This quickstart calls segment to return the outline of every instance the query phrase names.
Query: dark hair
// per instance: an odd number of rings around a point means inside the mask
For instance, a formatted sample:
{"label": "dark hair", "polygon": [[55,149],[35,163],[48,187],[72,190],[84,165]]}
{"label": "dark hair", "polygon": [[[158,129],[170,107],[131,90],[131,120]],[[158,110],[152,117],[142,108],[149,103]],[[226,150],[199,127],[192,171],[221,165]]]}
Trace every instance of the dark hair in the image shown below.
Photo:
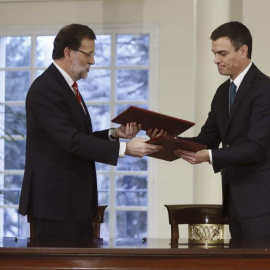
{"label": "dark hair", "polygon": [[54,48],[52,53],[52,57],[54,60],[57,59],[64,57],[64,49],[67,47],[74,50],[78,50],[81,44],[82,39],[87,38],[91,40],[96,40],[96,36],[93,30],[87,26],[85,25],[75,24],[70,24],[61,28],[54,40]]}
{"label": "dark hair", "polygon": [[210,39],[214,41],[222,37],[228,37],[231,41],[235,49],[235,51],[239,50],[243,45],[247,45],[248,47],[248,58],[251,59],[252,49],[252,38],[251,34],[249,30],[246,26],[241,23],[236,21],[232,21],[221,25],[213,31],[210,37]]}

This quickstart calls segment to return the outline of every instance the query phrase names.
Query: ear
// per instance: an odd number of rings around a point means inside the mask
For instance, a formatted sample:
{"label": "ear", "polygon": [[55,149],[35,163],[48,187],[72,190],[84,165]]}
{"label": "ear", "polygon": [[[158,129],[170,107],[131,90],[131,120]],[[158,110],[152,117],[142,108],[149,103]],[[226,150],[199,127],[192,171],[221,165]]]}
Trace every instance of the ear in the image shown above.
{"label": "ear", "polygon": [[71,61],[72,50],[70,48],[66,47],[65,46],[64,53],[64,58],[68,60],[69,61]]}
{"label": "ear", "polygon": [[243,45],[240,49],[241,57],[243,58],[247,58],[248,56],[248,46],[247,45]]}

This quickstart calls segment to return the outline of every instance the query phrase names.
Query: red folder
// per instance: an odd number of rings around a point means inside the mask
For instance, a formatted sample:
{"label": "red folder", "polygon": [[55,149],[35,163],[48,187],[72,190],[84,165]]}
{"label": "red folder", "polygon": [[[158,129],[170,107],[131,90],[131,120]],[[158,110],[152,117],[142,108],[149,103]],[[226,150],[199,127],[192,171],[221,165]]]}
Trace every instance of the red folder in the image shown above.
{"label": "red folder", "polygon": [[120,124],[125,125],[130,122],[136,122],[137,124],[141,124],[143,130],[147,131],[148,129],[152,129],[156,128],[165,130],[167,131],[167,135],[172,136],[177,136],[191,127],[196,123],[188,121],[182,119],[173,117],[163,114],[148,110],[133,106],[131,106],[126,110],[124,111],[112,120],[112,122]]}
{"label": "red folder", "polygon": [[174,151],[180,149],[195,152],[199,151],[203,149],[206,149],[207,147],[206,145],[200,144],[193,142],[168,136],[162,136],[146,141],[146,143],[157,145],[162,145],[164,148],[161,150],[148,156],[168,161],[172,161],[178,159],[179,157],[174,154]]}

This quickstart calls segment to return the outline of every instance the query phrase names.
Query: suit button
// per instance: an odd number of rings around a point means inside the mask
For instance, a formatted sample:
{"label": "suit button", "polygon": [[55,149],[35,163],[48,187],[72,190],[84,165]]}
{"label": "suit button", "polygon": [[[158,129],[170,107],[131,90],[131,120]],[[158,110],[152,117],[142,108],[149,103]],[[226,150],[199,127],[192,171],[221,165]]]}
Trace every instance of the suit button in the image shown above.
{"label": "suit button", "polygon": [[226,143],[225,148],[229,148],[229,144],[227,144]]}

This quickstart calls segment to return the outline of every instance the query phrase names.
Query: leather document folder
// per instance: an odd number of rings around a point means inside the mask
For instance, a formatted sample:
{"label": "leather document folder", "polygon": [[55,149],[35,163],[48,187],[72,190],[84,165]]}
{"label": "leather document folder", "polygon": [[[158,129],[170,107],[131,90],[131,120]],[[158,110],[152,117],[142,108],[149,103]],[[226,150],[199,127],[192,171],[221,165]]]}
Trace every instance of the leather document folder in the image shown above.
{"label": "leather document folder", "polygon": [[124,111],[112,120],[112,122],[120,124],[125,125],[130,122],[136,122],[137,124],[141,124],[143,130],[147,131],[149,129],[156,129],[154,128],[162,129],[167,131],[167,135],[172,136],[176,136],[180,134],[188,129],[196,123],[173,117],[163,114],[148,110],[133,106],[131,106],[126,110]]}
{"label": "leather document folder", "polygon": [[145,142],[147,143],[157,145],[162,145],[164,148],[161,150],[148,156],[168,161],[173,161],[179,158],[179,157],[174,154],[174,151],[180,149],[189,151],[196,152],[203,149],[205,149],[208,147],[206,145],[200,144],[182,139],[169,136],[160,136],[147,141]]}

